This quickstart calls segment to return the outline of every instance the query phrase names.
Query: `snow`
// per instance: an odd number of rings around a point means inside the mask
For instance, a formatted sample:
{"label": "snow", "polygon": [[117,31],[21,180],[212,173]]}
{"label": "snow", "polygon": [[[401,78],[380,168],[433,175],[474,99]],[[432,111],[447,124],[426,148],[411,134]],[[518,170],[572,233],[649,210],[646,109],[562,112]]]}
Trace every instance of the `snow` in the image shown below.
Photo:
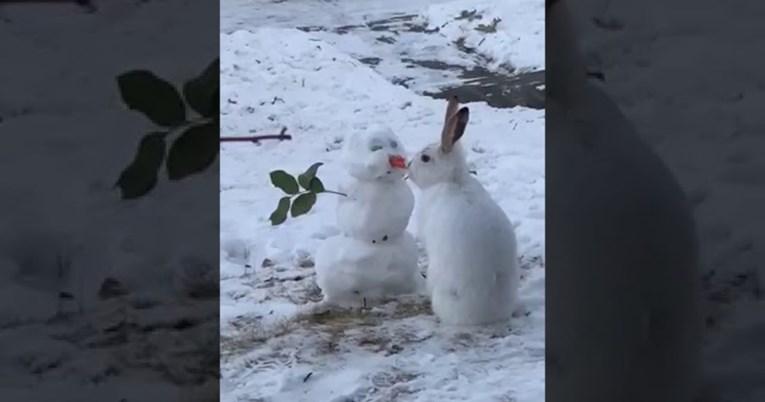
{"label": "snow", "polygon": [[[539,71],[544,67],[544,6],[541,0],[513,0],[498,2],[487,0],[457,1],[399,0],[376,2],[368,0],[356,1],[268,1],[226,0],[221,9],[221,30],[226,33],[263,26],[275,28],[299,28],[311,32],[314,36],[357,60],[372,64],[375,70],[390,81],[399,81],[416,92],[455,82],[466,69],[481,67],[494,71],[513,69],[520,71]],[[494,18],[500,19],[495,33],[488,34],[475,30],[481,25],[490,25]],[[442,66],[438,69],[418,68],[418,63],[437,62]],[[472,18],[459,18],[463,11],[476,12]],[[475,50],[468,53],[454,42],[463,40],[463,46]],[[428,35],[423,30],[434,31]]]}
{"label": "snow", "polygon": [[[543,401],[544,389],[544,111],[522,107],[498,109],[481,102],[470,102],[471,120],[463,138],[472,170],[513,222],[517,233],[522,276],[519,295],[528,314],[515,317],[509,325],[455,330],[437,323],[425,299],[412,295],[367,310],[310,315],[302,307],[322,297],[315,283],[313,256],[324,239],[336,234],[335,195],[322,193],[310,213],[275,227],[267,220],[282,194],[270,184],[268,172],[279,168],[296,175],[315,162],[323,162],[318,174],[327,189],[337,189],[346,179],[341,149],[349,133],[385,125],[395,132],[410,155],[439,138],[446,101],[423,96],[423,92],[461,83],[459,72],[429,68],[404,61],[402,55],[500,71],[499,54],[518,69],[540,70],[543,64],[542,1],[513,1],[508,6],[488,8],[488,2],[463,0],[447,3],[419,0],[382,2],[364,1],[317,1],[251,2],[225,0],[221,10],[221,91],[222,136],[276,133],[285,126],[293,140],[221,144],[221,400],[325,401],[356,400],[378,401],[489,400]],[[400,29],[393,44],[374,39],[382,35],[395,35],[374,26],[448,20],[448,13],[474,9],[503,17],[503,21],[528,21],[527,25],[498,24],[499,36],[483,41],[481,53],[466,55],[452,44],[473,22],[453,22],[456,28],[435,34]],[[399,77],[411,77],[406,86],[394,84]],[[481,39],[471,31],[464,43]],[[512,45],[513,34],[521,37],[519,48]],[[377,64],[360,61],[367,57],[379,57]],[[351,25],[364,25],[345,31],[334,28]],[[427,261],[420,251],[420,265],[423,270]],[[389,21],[368,27],[365,22]]]}
{"label": "snow", "polygon": [[415,293],[422,285],[422,277],[418,267],[418,252],[414,237],[408,232],[402,232],[391,236],[385,240],[371,244],[367,241],[343,234],[324,240],[316,254],[316,262],[315,266],[316,282],[324,296],[322,305],[340,305],[353,308],[376,305],[382,299],[394,298],[400,295]]}
{"label": "snow", "polygon": [[[423,19],[431,26],[440,27],[440,33],[449,38],[465,38],[464,43],[489,59],[488,67],[492,69],[507,66],[522,70],[538,70],[544,66],[544,6],[542,1],[512,0],[500,2],[491,1],[449,2],[431,5],[423,15]],[[496,18],[496,33],[487,36],[481,29],[488,29]],[[469,16],[475,11],[474,17]],[[460,19],[454,20],[457,15]]]}
{"label": "snow", "polygon": [[[765,274],[762,262],[765,255],[765,235],[762,228],[765,194],[762,189],[765,166],[757,153],[765,144],[763,115],[760,111],[763,100],[763,65],[753,56],[760,54],[763,26],[759,17],[765,9],[761,2],[736,3],[737,8],[712,0],[676,2],[672,8],[660,1],[641,2],[592,0],[578,3],[574,10],[578,17],[591,68],[605,73],[605,81],[601,84],[669,166],[694,203],[702,256],[706,313],[708,326],[704,358],[707,386],[722,401],[761,401],[765,396],[761,373],[763,354],[759,347],[765,334],[765,304],[761,296]],[[591,22],[594,16],[617,29],[601,29]],[[694,144],[692,153],[686,146],[691,140]]]}
{"label": "snow", "polygon": [[[403,179],[406,173],[405,166],[404,149],[399,138],[389,129],[374,127],[366,131],[355,132],[345,140],[343,163],[350,178],[338,189],[343,196],[336,199],[336,225],[341,233],[323,241],[315,257],[316,282],[324,295],[323,304],[345,305],[351,307],[376,304],[380,298],[415,293],[422,278],[417,266],[418,256],[414,238],[406,230],[414,205],[414,194]],[[400,163],[395,169],[392,165],[394,156]]]}

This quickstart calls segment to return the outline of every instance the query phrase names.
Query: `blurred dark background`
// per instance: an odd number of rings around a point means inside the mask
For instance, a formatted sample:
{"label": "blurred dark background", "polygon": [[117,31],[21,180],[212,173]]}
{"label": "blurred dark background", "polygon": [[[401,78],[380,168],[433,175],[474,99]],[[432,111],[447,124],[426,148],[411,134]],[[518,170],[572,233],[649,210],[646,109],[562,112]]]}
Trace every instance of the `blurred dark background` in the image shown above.
{"label": "blurred dark background", "polygon": [[6,401],[153,401],[218,400],[218,242],[217,91],[217,64],[210,78],[203,73],[218,56],[218,2],[120,0],[116,1],[25,1],[0,3],[0,46],[3,62],[0,72],[0,273],[0,399]]}
{"label": "blurred dark background", "polygon": [[[561,282],[570,278],[566,272],[576,266],[584,276],[597,270],[591,267],[617,261],[612,270],[643,266],[654,279],[624,287],[628,292],[645,292],[644,300],[657,300],[659,282],[676,291],[678,304],[690,285],[686,279],[667,273],[679,265],[668,263],[664,271],[649,273],[658,256],[669,256],[683,245],[682,236],[671,236],[661,244],[651,244],[679,226],[667,215],[665,229],[646,223],[663,202],[656,187],[637,173],[640,169],[625,169],[642,158],[649,165],[664,165],[685,196],[695,227],[698,249],[699,316],[702,322],[698,401],[757,401],[765,399],[762,368],[765,313],[762,291],[765,281],[765,231],[763,227],[765,198],[765,116],[760,112],[765,96],[765,66],[761,43],[765,5],[755,1],[647,1],[561,0],[552,9],[563,3],[570,9],[589,86],[600,89],[634,127],[634,136],[650,149],[644,154],[641,145],[620,146],[609,140],[623,130],[612,122],[613,113],[600,101],[575,101],[547,111],[547,176],[548,182],[547,253],[548,347],[552,332],[563,331],[570,337],[575,335],[564,324],[570,315],[593,315],[592,311],[578,311],[576,300],[588,297]],[[612,325],[584,331],[581,335],[597,338],[598,331],[612,331],[604,339],[628,339],[635,328],[652,328],[652,324],[634,324],[635,315],[613,311]],[[557,24],[551,24],[548,13],[547,82],[571,72],[563,62],[551,67],[562,56],[552,48],[570,36]],[[586,224],[616,213],[607,209],[577,209],[570,200],[591,197],[612,207],[617,200],[622,206],[622,217],[610,227],[613,234],[597,232]],[[562,250],[576,243],[572,224],[605,242],[590,244],[591,250],[578,254],[580,261],[571,261]],[[565,375],[557,376],[548,348],[548,401],[579,400],[573,393],[566,396],[555,392]],[[589,142],[592,154],[571,152],[577,145],[562,138],[563,126],[577,125],[577,141]],[[608,247],[609,239],[623,231],[634,231],[633,248]],[[660,328],[659,344],[648,346],[646,350],[658,350],[673,342],[669,328]],[[671,297],[651,308],[659,315],[673,311]],[[589,356],[590,367],[568,367],[572,370],[590,370],[608,359]],[[630,400],[661,400],[660,393],[639,397],[635,391]],[[595,387],[608,379],[593,377],[579,385]],[[667,360],[676,361],[682,353],[668,347]],[[611,362],[637,367],[624,356]],[[607,287],[619,282],[615,276],[597,285]],[[578,172],[582,177],[575,191],[570,182]],[[626,303],[631,294],[613,300],[613,304]],[[640,375],[623,387],[637,386]],[[568,215],[576,211],[583,213],[577,219]],[[675,387],[669,381],[660,387]],[[610,180],[608,187],[597,185]]]}

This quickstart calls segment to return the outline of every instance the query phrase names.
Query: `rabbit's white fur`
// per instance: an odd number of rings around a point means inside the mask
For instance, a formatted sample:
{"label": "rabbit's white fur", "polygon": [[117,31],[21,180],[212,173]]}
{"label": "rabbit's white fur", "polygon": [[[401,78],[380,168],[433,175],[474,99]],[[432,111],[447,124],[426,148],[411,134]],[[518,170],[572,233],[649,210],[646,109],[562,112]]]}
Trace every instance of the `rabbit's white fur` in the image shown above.
{"label": "rabbit's white fur", "polygon": [[[422,191],[422,198],[417,207],[417,217],[418,235],[424,242],[429,261],[427,273],[427,286],[430,293],[433,311],[443,323],[451,325],[484,325],[509,320],[516,306],[519,277],[515,235],[509,219],[484,188],[468,171],[462,148],[458,142],[450,152],[444,152],[438,144],[429,145],[414,156],[409,165],[409,177]],[[423,155],[430,159],[426,162],[422,161]]]}

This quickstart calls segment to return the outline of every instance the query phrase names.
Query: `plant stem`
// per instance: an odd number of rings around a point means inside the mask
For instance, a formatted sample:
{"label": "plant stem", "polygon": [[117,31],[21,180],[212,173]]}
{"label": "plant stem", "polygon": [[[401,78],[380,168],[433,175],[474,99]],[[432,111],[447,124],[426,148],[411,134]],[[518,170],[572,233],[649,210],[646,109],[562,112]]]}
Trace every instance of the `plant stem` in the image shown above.
{"label": "plant stem", "polygon": [[348,197],[348,195],[344,193],[336,191],[329,190],[325,190],[322,192],[329,193],[339,195],[346,197]]}
{"label": "plant stem", "polygon": [[164,135],[167,136],[177,133],[191,127],[200,126],[206,123],[210,123],[214,120],[210,118],[200,118],[197,119],[185,121],[175,126],[164,132]]}

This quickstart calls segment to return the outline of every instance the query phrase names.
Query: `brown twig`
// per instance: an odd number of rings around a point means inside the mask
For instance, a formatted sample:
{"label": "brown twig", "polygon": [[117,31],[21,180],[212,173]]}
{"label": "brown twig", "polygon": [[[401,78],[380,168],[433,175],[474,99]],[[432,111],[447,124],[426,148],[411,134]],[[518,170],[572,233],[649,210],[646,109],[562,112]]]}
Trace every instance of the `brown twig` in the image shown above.
{"label": "brown twig", "polygon": [[12,1],[4,1],[4,3],[54,3],[58,4],[67,3],[73,3],[84,8],[90,12],[95,12],[96,8],[91,0],[16,0]]}
{"label": "brown twig", "polygon": [[250,142],[257,143],[262,140],[291,140],[292,136],[286,133],[287,128],[285,126],[279,134],[260,135],[256,136],[236,137],[220,137],[220,142]]}

